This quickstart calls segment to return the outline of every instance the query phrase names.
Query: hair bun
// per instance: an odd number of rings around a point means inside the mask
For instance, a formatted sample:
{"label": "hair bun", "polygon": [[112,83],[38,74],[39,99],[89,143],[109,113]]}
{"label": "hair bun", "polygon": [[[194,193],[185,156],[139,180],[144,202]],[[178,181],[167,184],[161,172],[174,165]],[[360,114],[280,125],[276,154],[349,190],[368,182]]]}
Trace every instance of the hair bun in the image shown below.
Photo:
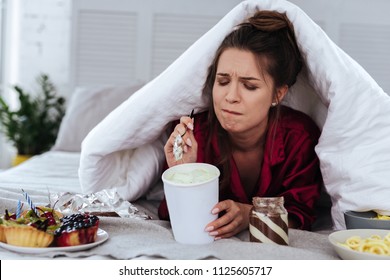
{"label": "hair bun", "polygon": [[258,11],[255,15],[248,19],[248,23],[255,27],[257,29],[266,32],[274,32],[287,28],[291,30],[293,27],[285,13],[280,13],[272,11],[268,11],[264,10],[265,11]]}

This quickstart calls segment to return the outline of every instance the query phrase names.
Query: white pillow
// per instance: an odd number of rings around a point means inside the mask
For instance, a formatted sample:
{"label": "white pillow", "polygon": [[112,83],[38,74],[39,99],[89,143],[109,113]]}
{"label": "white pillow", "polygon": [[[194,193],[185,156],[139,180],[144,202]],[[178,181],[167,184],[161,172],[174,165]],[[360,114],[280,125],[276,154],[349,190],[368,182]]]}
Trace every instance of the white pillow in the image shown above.
{"label": "white pillow", "polygon": [[123,102],[129,98],[132,94],[142,87],[143,84],[140,83],[135,85],[119,87],[109,86],[101,86],[85,88],[77,88],[71,97],[70,101],[60,127],[56,142],[52,149],[53,150],[73,152],[81,152],[81,143],[88,133],[113,110]]}

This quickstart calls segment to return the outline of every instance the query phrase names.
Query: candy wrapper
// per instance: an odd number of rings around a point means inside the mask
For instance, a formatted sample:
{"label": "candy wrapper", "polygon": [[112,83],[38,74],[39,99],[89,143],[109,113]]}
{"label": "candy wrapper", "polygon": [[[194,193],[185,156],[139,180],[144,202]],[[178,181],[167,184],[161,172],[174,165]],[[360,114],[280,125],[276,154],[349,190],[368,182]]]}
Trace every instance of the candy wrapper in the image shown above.
{"label": "candy wrapper", "polygon": [[127,201],[122,199],[118,194],[115,188],[111,189],[107,189],[91,194],[82,194],[66,192],[63,193],[49,194],[49,198],[51,206],[56,208],[65,215],[69,215],[75,213],[87,213],[99,216],[110,216],[126,218],[133,218],[145,220],[152,219],[150,216],[145,213],[138,210],[134,205]]}

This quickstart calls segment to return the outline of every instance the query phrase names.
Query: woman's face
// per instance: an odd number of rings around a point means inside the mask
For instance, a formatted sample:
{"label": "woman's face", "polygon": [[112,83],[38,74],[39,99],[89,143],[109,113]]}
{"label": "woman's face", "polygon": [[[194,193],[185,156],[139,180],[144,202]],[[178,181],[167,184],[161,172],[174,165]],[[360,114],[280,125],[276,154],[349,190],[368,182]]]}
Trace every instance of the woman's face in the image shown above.
{"label": "woman's face", "polygon": [[224,51],[221,55],[217,66],[217,70],[213,90],[213,104],[216,115],[222,127],[231,134],[244,133],[257,132],[261,131],[264,132],[267,126],[268,118],[268,113],[272,102],[275,102],[274,97],[274,82],[270,75],[264,70],[260,69],[255,56],[250,52],[231,48]]}

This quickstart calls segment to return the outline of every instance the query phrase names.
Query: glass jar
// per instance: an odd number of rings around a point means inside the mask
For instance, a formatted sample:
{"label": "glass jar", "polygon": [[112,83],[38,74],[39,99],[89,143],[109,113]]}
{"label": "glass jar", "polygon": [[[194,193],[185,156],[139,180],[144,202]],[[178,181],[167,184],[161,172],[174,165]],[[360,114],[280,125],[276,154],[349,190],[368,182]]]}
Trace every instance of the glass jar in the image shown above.
{"label": "glass jar", "polygon": [[283,245],[288,245],[288,214],[284,206],[284,197],[253,197],[253,207],[250,213],[249,222],[250,241],[252,242],[271,243]]}

